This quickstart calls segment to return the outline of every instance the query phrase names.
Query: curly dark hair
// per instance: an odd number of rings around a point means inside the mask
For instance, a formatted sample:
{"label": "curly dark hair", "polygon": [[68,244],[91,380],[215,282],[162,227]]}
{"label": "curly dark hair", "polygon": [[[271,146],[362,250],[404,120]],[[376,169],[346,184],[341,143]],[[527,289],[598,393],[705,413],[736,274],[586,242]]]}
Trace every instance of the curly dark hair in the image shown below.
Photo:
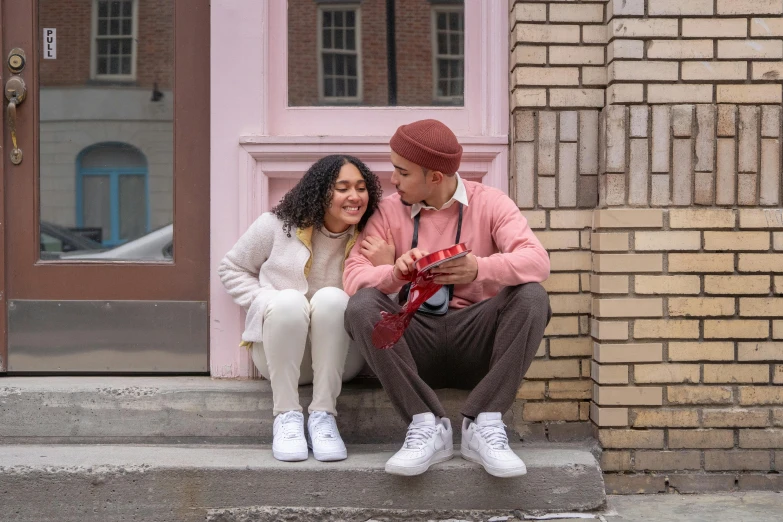
{"label": "curly dark hair", "polygon": [[313,226],[317,229],[323,228],[326,209],[331,205],[335,182],[343,165],[351,163],[358,169],[365,181],[369,197],[367,209],[358,224],[358,231],[362,230],[382,199],[382,188],[379,180],[362,161],[352,156],[346,155],[332,155],[322,158],[312,165],[297,184],[283,196],[279,204],[271,210],[284,224],[284,229],[290,238],[292,228],[306,228]]}

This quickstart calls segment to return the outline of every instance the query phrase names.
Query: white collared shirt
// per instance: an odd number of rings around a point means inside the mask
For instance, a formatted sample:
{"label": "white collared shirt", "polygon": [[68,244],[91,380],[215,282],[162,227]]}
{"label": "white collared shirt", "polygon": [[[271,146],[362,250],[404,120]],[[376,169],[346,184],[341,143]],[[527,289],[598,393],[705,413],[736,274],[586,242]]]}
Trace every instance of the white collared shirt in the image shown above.
{"label": "white collared shirt", "polygon": [[452,198],[448,201],[439,209],[426,205],[422,202],[413,204],[411,206],[411,218],[414,218],[422,209],[433,210],[440,210],[447,209],[456,202],[458,202],[465,206],[468,206],[468,200],[466,190],[463,182],[459,174],[455,173],[457,181],[457,186]]}

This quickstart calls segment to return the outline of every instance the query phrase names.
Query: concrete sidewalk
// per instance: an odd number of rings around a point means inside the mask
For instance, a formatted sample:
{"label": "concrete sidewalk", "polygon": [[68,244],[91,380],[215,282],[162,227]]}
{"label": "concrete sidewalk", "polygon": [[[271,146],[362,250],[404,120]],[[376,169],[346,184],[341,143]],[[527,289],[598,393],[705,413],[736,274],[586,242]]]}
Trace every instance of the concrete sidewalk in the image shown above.
{"label": "concrete sidewalk", "polygon": [[607,496],[608,509],[602,514],[608,522],[679,522],[683,521],[694,522],[770,522],[783,520],[783,494],[776,492],[745,492],[735,493],[700,495],[675,495]]}
{"label": "concrete sidewalk", "polygon": [[539,515],[517,511],[434,511],[358,509],[340,508],[279,508],[265,507],[211,510],[206,522],[268,522],[281,520],[303,522],[411,522],[415,521],[448,522],[505,522],[547,520],[556,522],[769,522],[783,520],[783,494],[772,492],[748,492],[704,495],[664,495],[608,496],[606,509],[596,513],[567,513]]}

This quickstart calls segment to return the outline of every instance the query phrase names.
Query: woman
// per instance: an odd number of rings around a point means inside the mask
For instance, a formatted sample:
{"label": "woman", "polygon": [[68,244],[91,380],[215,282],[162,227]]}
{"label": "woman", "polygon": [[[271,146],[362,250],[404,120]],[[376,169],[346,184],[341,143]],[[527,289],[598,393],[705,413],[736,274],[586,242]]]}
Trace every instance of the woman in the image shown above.
{"label": "woman", "polygon": [[[349,339],[344,327],[344,313],[349,297],[342,289],[342,275],[344,262],[358,235],[383,196],[379,180],[359,159],[344,155],[330,155],[316,162],[271,212],[263,214],[255,221],[221,262],[218,273],[228,293],[248,312],[242,344],[252,346],[252,358],[260,373],[271,382],[275,419],[273,427],[273,456],[282,461],[307,460],[310,445],[317,460],[329,461],[346,459],[347,452],[336,425],[336,399],[341,390],[342,381],[355,377],[365,362],[357,351],[349,350]],[[313,382],[313,397],[308,409],[307,439],[304,433],[304,420],[296,386]],[[391,252],[383,262],[391,264],[394,260]]]}

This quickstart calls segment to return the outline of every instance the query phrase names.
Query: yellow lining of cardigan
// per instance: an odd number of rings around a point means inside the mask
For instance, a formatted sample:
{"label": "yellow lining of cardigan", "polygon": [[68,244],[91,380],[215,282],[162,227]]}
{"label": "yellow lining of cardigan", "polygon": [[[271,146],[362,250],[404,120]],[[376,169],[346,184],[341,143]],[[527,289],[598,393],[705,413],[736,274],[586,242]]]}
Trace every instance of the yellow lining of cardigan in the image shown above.
{"label": "yellow lining of cardigan", "polygon": [[[296,235],[299,240],[306,246],[310,254],[310,256],[304,268],[304,274],[307,279],[312,265],[313,254],[312,243],[313,226],[304,229],[297,228]],[[354,232],[347,242],[344,254],[343,265],[343,270],[345,266],[345,262],[358,238],[358,230],[354,227]]]}
{"label": "yellow lining of cardigan", "polygon": [[305,245],[309,252],[309,256],[308,260],[305,265],[304,270],[305,279],[309,276],[310,268],[311,270],[313,255],[312,244],[312,240],[313,226],[303,229],[297,228],[296,235],[299,240]]}

